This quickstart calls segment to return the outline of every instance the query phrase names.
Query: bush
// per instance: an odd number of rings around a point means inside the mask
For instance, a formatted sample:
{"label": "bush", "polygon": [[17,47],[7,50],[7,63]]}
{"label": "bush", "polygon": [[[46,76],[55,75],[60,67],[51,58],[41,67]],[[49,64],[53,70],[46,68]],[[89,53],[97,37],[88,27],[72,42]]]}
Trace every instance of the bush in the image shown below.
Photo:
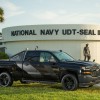
{"label": "bush", "polygon": [[2,52],[0,52],[0,59],[8,59],[9,57],[6,53]]}

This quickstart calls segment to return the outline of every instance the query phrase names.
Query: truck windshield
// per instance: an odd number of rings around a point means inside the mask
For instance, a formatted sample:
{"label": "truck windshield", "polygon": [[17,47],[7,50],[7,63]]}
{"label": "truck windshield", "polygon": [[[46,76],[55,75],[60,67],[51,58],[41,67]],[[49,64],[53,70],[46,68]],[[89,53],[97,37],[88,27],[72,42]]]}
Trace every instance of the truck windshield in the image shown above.
{"label": "truck windshield", "polygon": [[74,61],[75,61],[75,59],[66,53],[62,52],[53,52],[53,53],[61,62]]}

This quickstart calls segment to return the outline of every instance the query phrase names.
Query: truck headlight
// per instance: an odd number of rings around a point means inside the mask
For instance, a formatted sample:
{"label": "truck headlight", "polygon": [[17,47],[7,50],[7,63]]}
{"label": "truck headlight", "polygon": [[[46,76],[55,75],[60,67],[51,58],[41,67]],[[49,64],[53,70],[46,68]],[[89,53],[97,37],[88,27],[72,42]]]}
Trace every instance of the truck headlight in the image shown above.
{"label": "truck headlight", "polygon": [[90,66],[85,66],[87,67],[81,67],[82,71],[81,69],[82,73],[82,74],[89,75],[93,74],[92,73],[90,69]]}
{"label": "truck headlight", "polygon": [[83,70],[87,69],[85,67],[81,67],[82,71]]}

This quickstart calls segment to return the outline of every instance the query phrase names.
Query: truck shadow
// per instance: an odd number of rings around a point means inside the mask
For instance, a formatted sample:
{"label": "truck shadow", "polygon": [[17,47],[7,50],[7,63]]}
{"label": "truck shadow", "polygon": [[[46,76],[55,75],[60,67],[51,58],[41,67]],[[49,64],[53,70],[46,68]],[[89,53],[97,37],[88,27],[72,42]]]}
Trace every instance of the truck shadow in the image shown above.
{"label": "truck shadow", "polygon": [[47,84],[37,83],[25,84],[21,84],[19,81],[18,83],[14,83],[12,87],[0,87],[0,91],[1,89],[0,94],[8,95],[17,94],[25,95],[23,94],[33,94],[36,93],[34,94],[40,93],[41,94],[50,93],[48,94],[53,93],[53,94],[58,93],[65,93],[65,94],[69,92],[70,94],[70,92],[73,93],[71,92],[76,93],[79,91],[80,92],[92,93],[90,92],[94,93],[96,90],[99,94],[100,90],[100,86],[87,87],[81,88],[76,89],[78,90],[72,91],[67,91],[63,90],[62,86],[60,85],[62,84]]}
{"label": "truck shadow", "polygon": [[[19,83],[14,85],[13,86],[13,87],[17,87],[22,88],[20,87],[30,88],[28,87],[33,88],[38,88],[36,89],[43,88],[48,88],[55,89],[61,91],[59,90],[63,90],[62,86],[60,85],[62,84],[49,84],[37,83],[23,84]],[[76,90],[100,90],[100,85],[94,85],[96,86],[88,87],[80,87]]]}

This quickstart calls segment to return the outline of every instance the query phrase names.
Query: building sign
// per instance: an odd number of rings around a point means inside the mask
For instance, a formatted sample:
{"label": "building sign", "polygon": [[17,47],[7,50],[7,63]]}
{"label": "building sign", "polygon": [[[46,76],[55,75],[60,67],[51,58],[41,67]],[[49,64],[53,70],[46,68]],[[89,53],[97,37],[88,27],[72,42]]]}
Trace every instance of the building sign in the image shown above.
{"label": "building sign", "polygon": [[37,35],[35,32],[35,30],[19,30],[15,31],[11,31],[11,36],[17,36],[30,35]]}
{"label": "building sign", "polygon": [[38,32],[35,31],[37,30],[32,29],[34,30],[19,30],[11,31],[11,36],[21,36],[34,35],[39,35],[37,34],[42,35],[78,35],[76,34],[81,35],[100,35],[100,30],[96,30],[98,31],[96,32],[92,29],[79,29],[81,30],[74,29],[61,29],[63,30],[57,29],[43,29],[39,30],[39,34]]}
{"label": "building sign", "polygon": [[76,24],[78,25],[72,24],[68,24],[70,25],[33,25],[19,26],[11,27],[3,29],[2,33],[3,37],[3,41],[7,42],[10,41],[28,41],[43,40],[100,40],[100,25],[88,25],[80,24],[82,25],[78,24],[80,25]]}

